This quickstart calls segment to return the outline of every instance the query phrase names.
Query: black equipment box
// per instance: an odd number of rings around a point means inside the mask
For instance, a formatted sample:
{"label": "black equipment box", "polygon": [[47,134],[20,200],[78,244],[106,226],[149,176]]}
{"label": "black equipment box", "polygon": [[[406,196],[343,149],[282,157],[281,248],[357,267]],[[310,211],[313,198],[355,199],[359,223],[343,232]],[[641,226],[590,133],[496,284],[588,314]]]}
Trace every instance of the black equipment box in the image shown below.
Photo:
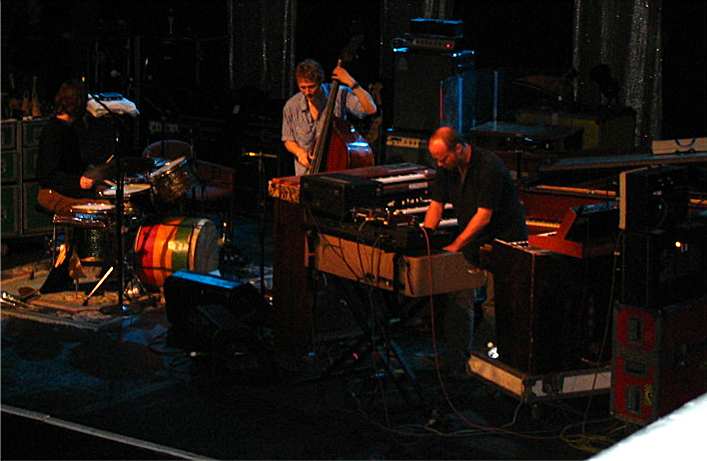
{"label": "black equipment box", "polygon": [[383,184],[367,178],[335,172],[323,174],[302,176],[300,181],[300,199],[302,204],[319,213],[337,217],[343,217],[355,207],[373,206],[379,201],[383,194]]}
{"label": "black equipment box", "polygon": [[664,166],[656,168],[646,167],[621,172],[619,176],[621,217],[619,227],[627,231],[650,231],[660,229],[671,229],[677,225],[685,222],[688,213],[689,195],[688,185],[689,181],[687,168],[683,166]]}
{"label": "black equipment box", "polygon": [[619,303],[614,310],[611,410],[615,417],[633,423],[646,424],[674,410],[683,404],[707,391],[707,368],[704,363],[707,358],[707,296],[655,309],[649,309]]}
{"label": "black equipment box", "polygon": [[626,232],[622,250],[622,284],[620,300],[623,304],[645,307],[660,307],[701,296],[706,293],[705,288],[707,284],[707,224],[692,222],[679,225],[670,230],[661,229],[648,232]]}

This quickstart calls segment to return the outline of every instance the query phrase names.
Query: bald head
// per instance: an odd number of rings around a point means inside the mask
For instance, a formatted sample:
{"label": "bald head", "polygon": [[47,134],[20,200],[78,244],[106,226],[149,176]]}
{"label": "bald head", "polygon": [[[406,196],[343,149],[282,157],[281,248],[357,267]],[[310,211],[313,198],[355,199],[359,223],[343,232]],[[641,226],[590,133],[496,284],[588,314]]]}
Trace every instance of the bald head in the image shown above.
{"label": "bald head", "polygon": [[465,140],[452,127],[444,126],[437,129],[430,138],[428,142],[428,149],[437,166],[441,168],[452,169],[465,164],[469,162],[470,149],[466,149],[467,145]]}
{"label": "bald head", "polygon": [[455,145],[460,144],[464,144],[465,140],[451,127],[447,126],[442,126],[436,130],[430,138],[430,143],[434,141],[441,141],[449,149],[453,149]]}

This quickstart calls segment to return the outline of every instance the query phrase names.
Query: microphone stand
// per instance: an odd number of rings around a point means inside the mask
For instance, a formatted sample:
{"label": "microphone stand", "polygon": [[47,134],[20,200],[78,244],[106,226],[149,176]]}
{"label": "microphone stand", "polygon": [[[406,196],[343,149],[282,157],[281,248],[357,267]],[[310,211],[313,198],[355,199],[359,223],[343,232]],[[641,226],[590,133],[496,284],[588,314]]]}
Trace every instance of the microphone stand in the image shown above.
{"label": "microphone stand", "polygon": [[277,155],[260,152],[250,152],[243,154],[248,157],[257,157],[258,178],[257,193],[257,201],[259,209],[258,226],[258,231],[260,256],[259,273],[261,295],[265,295],[265,279],[264,275],[265,255],[265,236],[266,192],[265,169],[264,158],[278,159]]}
{"label": "microphone stand", "polygon": [[99,99],[98,94],[88,93],[93,99],[107,111],[107,115],[113,124],[115,135],[114,139],[116,168],[116,230],[117,252],[116,259],[118,283],[118,308],[122,314],[127,314],[131,313],[131,308],[124,303],[125,280],[124,259],[124,246],[122,228],[123,228],[124,212],[123,201],[124,203],[124,185],[123,162],[122,154],[120,151],[120,129],[118,122],[117,114]]}

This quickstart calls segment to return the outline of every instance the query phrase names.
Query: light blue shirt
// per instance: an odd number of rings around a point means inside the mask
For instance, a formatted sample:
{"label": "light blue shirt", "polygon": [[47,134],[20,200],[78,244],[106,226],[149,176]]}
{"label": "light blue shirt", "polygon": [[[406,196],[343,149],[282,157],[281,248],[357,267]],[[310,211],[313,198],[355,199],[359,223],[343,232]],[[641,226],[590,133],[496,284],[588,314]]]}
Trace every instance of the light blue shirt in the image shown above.
{"label": "light blue shirt", "polygon": [[[282,141],[294,141],[301,147],[311,151],[316,141],[316,135],[319,130],[318,122],[313,119],[308,107],[306,97],[299,91],[287,101],[283,109]],[[340,85],[334,109],[334,116],[345,119],[348,113],[360,119],[366,115],[358,98],[348,86]],[[306,168],[294,160],[296,176],[305,174]],[[325,82],[321,87],[325,98],[329,96],[331,85]],[[342,107],[347,109],[342,115]]]}

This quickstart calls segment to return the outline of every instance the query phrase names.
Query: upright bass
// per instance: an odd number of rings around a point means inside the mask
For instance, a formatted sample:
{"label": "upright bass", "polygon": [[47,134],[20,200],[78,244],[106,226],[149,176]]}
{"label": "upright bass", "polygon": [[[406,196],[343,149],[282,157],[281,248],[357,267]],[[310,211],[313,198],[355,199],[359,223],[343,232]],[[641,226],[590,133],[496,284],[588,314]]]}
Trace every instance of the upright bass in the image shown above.
{"label": "upright bass", "polygon": [[[333,80],[324,110],[321,115],[319,128],[312,155],[306,174],[313,174],[326,171],[337,171],[352,168],[374,166],[374,156],[372,150],[367,142],[353,127],[350,123],[343,119],[334,116],[335,101],[339,94],[340,81]],[[339,66],[352,60],[357,49],[363,41],[363,36],[355,36],[342,52],[337,65]]]}

